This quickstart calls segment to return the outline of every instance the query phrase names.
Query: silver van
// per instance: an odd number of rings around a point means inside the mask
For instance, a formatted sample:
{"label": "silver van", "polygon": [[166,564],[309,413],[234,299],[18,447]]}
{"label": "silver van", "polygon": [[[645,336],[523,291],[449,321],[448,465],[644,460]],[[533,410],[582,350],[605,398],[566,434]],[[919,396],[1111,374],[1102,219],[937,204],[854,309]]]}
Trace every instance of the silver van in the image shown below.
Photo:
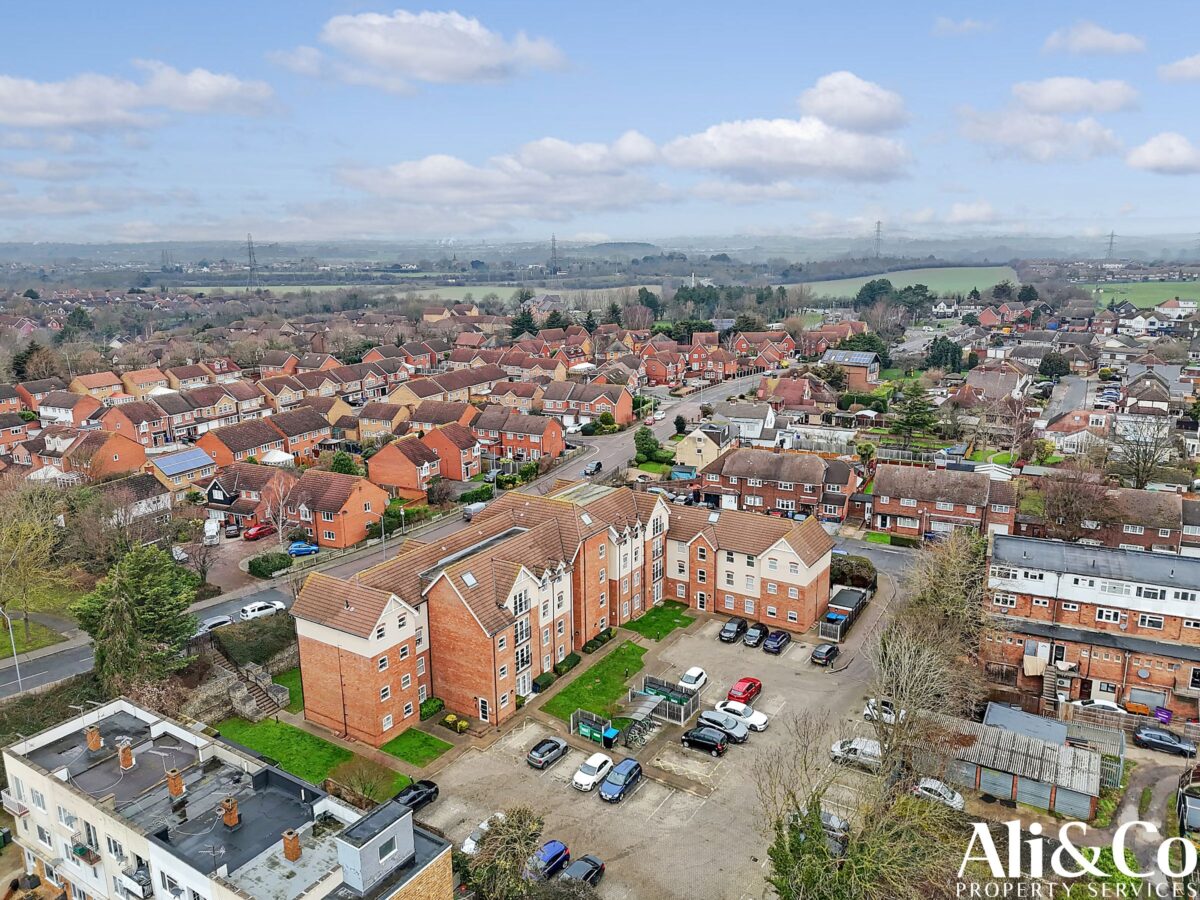
{"label": "silver van", "polygon": [[474,516],[478,514],[484,510],[487,504],[483,502],[476,502],[464,506],[462,514],[464,520],[470,522]]}
{"label": "silver van", "polygon": [[861,738],[840,740],[832,745],[831,752],[832,761],[844,765],[855,766],[872,771],[878,771],[882,764],[882,754],[879,742],[873,739]]}

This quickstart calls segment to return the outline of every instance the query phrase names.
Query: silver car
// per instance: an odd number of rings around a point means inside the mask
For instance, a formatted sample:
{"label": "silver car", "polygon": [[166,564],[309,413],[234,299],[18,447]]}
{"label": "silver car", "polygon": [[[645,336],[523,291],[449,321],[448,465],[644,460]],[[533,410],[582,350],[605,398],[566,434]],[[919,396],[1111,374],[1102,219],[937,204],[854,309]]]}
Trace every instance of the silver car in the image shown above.
{"label": "silver car", "polygon": [[744,743],[749,738],[749,729],[746,723],[730,714],[715,709],[702,712],[698,718],[697,725],[714,728],[726,735],[731,742],[738,743]]}

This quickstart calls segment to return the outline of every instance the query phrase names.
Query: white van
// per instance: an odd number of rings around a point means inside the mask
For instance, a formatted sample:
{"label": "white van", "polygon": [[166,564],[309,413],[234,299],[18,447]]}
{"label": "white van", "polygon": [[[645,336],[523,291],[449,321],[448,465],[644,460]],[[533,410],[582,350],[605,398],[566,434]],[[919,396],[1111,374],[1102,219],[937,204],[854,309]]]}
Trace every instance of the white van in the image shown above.
{"label": "white van", "polygon": [[837,741],[831,748],[831,760],[843,765],[857,766],[872,771],[878,771],[882,764],[882,754],[879,742],[872,739],[860,738]]}
{"label": "white van", "polygon": [[465,521],[469,522],[486,507],[486,503],[482,502],[477,502],[466,505],[463,508],[462,516]]}
{"label": "white van", "polygon": [[220,530],[221,524],[219,520],[211,518],[205,520],[204,527],[203,544],[207,546],[214,546],[219,544],[220,540]]}

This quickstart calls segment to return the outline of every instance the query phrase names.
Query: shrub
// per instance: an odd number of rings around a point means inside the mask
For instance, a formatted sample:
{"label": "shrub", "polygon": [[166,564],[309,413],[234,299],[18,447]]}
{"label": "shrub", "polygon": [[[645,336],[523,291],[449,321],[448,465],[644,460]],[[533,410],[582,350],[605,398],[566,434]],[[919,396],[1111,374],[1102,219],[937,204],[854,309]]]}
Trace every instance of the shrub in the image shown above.
{"label": "shrub", "polygon": [[519,480],[518,476],[505,474],[497,477],[496,484],[503,489],[509,489],[519,485]]}
{"label": "shrub", "polygon": [[248,571],[252,576],[260,578],[270,578],[275,572],[289,568],[292,564],[293,560],[288,554],[280,552],[273,552],[260,555],[251,559],[248,564]]}
{"label": "shrub", "polygon": [[576,653],[572,652],[554,666],[554,673],[560,677],[565,674],[578,665],[581,660],[580,656]]}
{"label": "shrub", "polygon": [[444,701],[436,697],[431,697],[420,703],[420,719],[425,720],[433,717],[441,712],[445,707]]}
{"label": "shrub", "polygon": [[873,587],[877,578],[877,571],[875,565],[867,557],[855,555],[840,556],[833,556],[830,569],[830,582],[844,584],[859,588]]}
{"label": "shrub", "polygon": [[663,464],[670,464],[674,462],[675,458],[674,451],[664,448],[657,451],[654,455],[654,461]]}
{"label": "shrub", "polygon": [[639,453],[634,456],[633,461],[634,466],[640,465],[648,461],[648,459],[646,455]]}
{"label": "shrub", "polygon": [[286,534],[286,538],[289,542],[302,541],[308,542],[310,539],[308,532],[301,528],[296,528],[291,530]]}
{"label": "shrub", "polygon": [[518,477],[523,482],[528,482],[534,480],[538,475],[538,467],[536,462],[530,462],[522,465],[518,468]]}
{"label": "shrub", "polygon": [[492,484],[485,484],[479,487],[463,493],[458,499],[459,503],[468,504],[478,502],[485,502],[491,500],[494,495],[494,490]]}
{"label": "shrub", "polygon": [[519,711],[524,706],[526,701],[526,696],[518,695],[516,699],[516,707]]}
{"label": "shrub", "polygon": [[891,535],[891,545],[894,546],[908,548],[917,548],[922,544],[918,539],[905,536]]}
{"label": "shrub", "polygon": [[252,662],[264,665],[274,656],[284,650],[296,641],[294,619],[283,612],[270,616],[232,624],[213,632],[214,639],[229,657],[240,667]]}
{"label": "shrub", "polygon": [[465,733],[470,727],[469,719],[465,717],[459,717],[455,723],[452,730],[459,734]]}
{"label": "shrub", "polygon": [[586,642],[582,647],[583,652],[590,654],[599,648],[602,644],[593,639]]}
{"label": "shrub", "polygon": [[581,427],[580,435],[585,436],[593,436],[596,432],[596,426],[592,423],[589,422]]}
{"label": "shrub", "polygon": [[218,596],[222,593],[222,588],[218,585],[207,582],[202,582],[196,588],[196,601],[206,600]]}
{"label": "shrub", "polygon": [[545,691],[556,679],[556,675],[552,672],[545,672],[534,678],[532,684],[537,692]]}
{"label": "shrub", "polygon": [[458,716],[452,713],[450,713],[441,719],[440,724],[448,728],[453,731],[457,731],[456,727],[458,720]]}

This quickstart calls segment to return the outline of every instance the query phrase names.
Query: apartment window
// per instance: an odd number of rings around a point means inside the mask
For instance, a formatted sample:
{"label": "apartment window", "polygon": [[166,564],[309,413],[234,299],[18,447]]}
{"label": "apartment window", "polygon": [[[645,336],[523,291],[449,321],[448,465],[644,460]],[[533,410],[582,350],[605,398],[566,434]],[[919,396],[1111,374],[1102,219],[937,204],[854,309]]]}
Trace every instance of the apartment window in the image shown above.
{"label": "apartment window", "polygon": [[794,611],[788,611],[787,616],[787,621],[790,623],[798,623],[798,614]]}
{"label": "apartment window", "polygon": [[1043,581],[1045,577],[1045,573],[1040,571],[1032,571],[1024,570],[1021,574],[1022,578],[1026,580],[1030,580]]}
{"label": "apartment window", "polygon": [[706,583],[706,571],[701,569],[696,572],[697,581],[702,584]]}
{"label": "apartment window", "polygon": [[507,640],[506,636],[502,635],[498,638],[497,645],[497,649],[500,651],[504,651],[507,646]]}
{"label": "apartment window", "polygon": [[1119,623],[1120,617],[1120,611],[1115,609],[1101,608],[1096,610],[1096,621],[1106,623]]}
{"label": "apartment window", "polygon": [[775,558],[769,558],[767,562],[767,566],[768,570],[772,571],[776,571],[778,568],[778,560]]}
{"label": "apartment window", "polygon": [[336,540],[336,536],[335,532],[326,529],[323,533],[323,537],[328,541],[332,541]]}
{"label": "apartment window", "polygon": [[604,592],[599,595],[598,605],[603,608],[606,604],[606,592]]}
{"label": "apartment window", "polygon": [[334,522],[334,513],[327,511],[322,511],[321,515],[322,521],[327,522]]}
{"label": "apartment window", "polygon": [[604,559],[606,554],[606,544],[601,544],[598,549],[598,555],[597,553],[599,559]]}
{"label": "apartment window", "polygon": [[906,507],[917,507],[917,500],[913,498],[900,498],[900,505]]}
{"label": "apartment window", "polygon": [[1050,606],[1048,598],[1040,597],[1034,597],[1032,601],[1033,606],[1042,607],[1046,607]]}
{"label": "apartment window", "polygon": [[730,564],[734,563],[735,559],[734,553],[731,551],[726,551],[726,562]]}
{"label": "apartment window", "polygon": [[425,661],[423,657],[419,657],[417,661],[416,669],[417,675],[423,675],[425,672]]}
{"label": "apartment window", "polygon": [[1079,610],[1079,605],[1075,603],[1067,602],[1063,602],[1060,606],[1060,610],[1068,612],[1074,612]]}
{"label": "apartment window", "polygon": [[1016,595],[1007,593],[996,593],[993,598],[993,605],[1006,608],[1014,608],[1017,604],[1017,599]]}
{"label": "apartment window", "polygon": [[938,501],[935,505],[937,510],[948,511],[952,511],[954,508],[954,504],[952,503],[942,501]]}
{"label": "apartment window", "polygon": [[427,698],[427,690],[425,684],[420,684],[418,691],[418,702],[423,703]]}
{"label": "apartment window", "polygon": [[399,657],[402,660],[408,658],[410,651],[409,646],[407,644],[400,646]]}
{"label": "apartment window", "polygon": [[379,698],[381,702],[389,700],[391,696],[390,686],[386,685],[380,689]]}
{"label": "apartment window", "polygon": [[731,610],[735,608],[735,598],[730,594],[724,594],[724,605],[726,609]]}
{"label": "apartment window", "polygon": [[755,580],[754,576],[750,575],[745,575],[745,588],[747,592],[753,591],[755,588]]}
{"label": "apartment window", "polygon": [[52,839],[48,830],[37,824],[37,836],[39,841],[48,848],[52,847]]}
{"label": "apartment window", "polygon": [[381,672],[387,670],[389,666],[389,660],[387,656],[381,656],[377,661],[377,671]]}
{"label": "apartment window", "polygon": [[509,703],[509,693],[507,692],[500,696],[500,704],[501,708],[506,708]]}
{"label": "apartment window", "polygon": [[1140,525],[1125,524],[1123,527],[1123,533],[1130,534],[1140,535],[1144,533],[1144,527]]}
{"label": "apartment window", "polygon": [[508,669],[507,665],[502,665],[499,669],[498,674],[498,678],[502,680],[506,678],[508,674]]}
{"label": "apartment window", "polygon": [[1167,590],[1164,588],[1152,588],[1139,586],[1136,590],[1136,595],[1145,599],[1160,600],[1165,600],[1167,596]]}
{"label": "apartment window", "polygon": [[44,812],[46,811],[46,804],[44,796],[38,789],[30,788],[31,802],[39,809]]}
{"label": "apartment window", "polygon": [[1184,619],[1183,622],[1183,627],[1191,629],[1200,629],[1200,620],[1190,619]]}
{"label": "apartment window", "polygon": [[789,574],[799,574],[799,563],[795,561],[789,561],[788,568]]}
{"label": "apartment window", "polygon": [[767,593],[773,595],[777,593],[777,584],[774,582],[767,582]]}
{"label": "apartment window", "polygon": [[677,561],[677,574],[683,577],[686,573],[686,565],[684,561],[680,560],[681,561]]}
{"label": "apartment window", "polygon": [[404,718],[410,718],[414,713],[414,704],[410,701],[405,704],[403,710],[403,714]]}
{"label": "apartment window", "polygon": [[707,548],[703,546],[698,546],[696,549],[696,555],[698,560],[703,561],[707,560]]}
{"label": "apartment window", "polygon": [[1105,581],[1101,580],[1099,589],[1101,593],[1122,596],[1131,596],[1133,592],[1132,585],[1126,583]]}
{"label": "apartment window", "polygon": [[376,639],[380,639],[384,638],[386,631],[386,626],[383,624],[381,624],[376,627],[375,634]]}
{"label": "apartment window", "polygon": [[556,632],[558,636],[563,636],[565,631],[565,624],[563,620],[558,620],[556,628]]}
{"label": "apartment window", "polygon": [[598,580],[602,583],[606,580],[606,570],[602,568],[599,572],[599,576]]}
{"label": "apartment window", "polygon": [[1138,623],[1139,627],[1143,628],[1159,630],[1163,629],[1164,625],[1164,619],[1162,616],[1146,614],[1139,615]]}
{"label": "apartment window", "polygon": [[551,633],[548,627],[543,629],[542,633],[543,641],[542,640],[543,646],[549,645],[551,638]]}
{"label": "apartment window", "polygon": [[681,599],[685,597],[685,587],[682,583],[676,584],[676,589],[677,597]]}
{"label": "apartment window", "polygon": [[771,618],[777,618],[777,612],[776,607],[772,606],[766,606],[766,615]]}
{"label": "apartment window", "polygon": [[411,685],[411,675],[406,673],[402,676],[401,683],[401,687],[404,691],[410,689]]}
{"label": "apartment window", "polygon": [[1017,573],[1012,569],[1002,566],[994,565],[990,567],[990,575],[995,578],[1002,579],[1014,579]]}
{"label": "apartment window", "polygon": [[1197,596],[1196,592],[1190,591],[1177,591],[1173,591],[1173,599],[1191,602],[1195,602]]}
{"label": "apartment window", "polygon": [[125,856],[122,844],[110,837],[106,837],[106,845],[109,854],[119,860],[123,860]]}

